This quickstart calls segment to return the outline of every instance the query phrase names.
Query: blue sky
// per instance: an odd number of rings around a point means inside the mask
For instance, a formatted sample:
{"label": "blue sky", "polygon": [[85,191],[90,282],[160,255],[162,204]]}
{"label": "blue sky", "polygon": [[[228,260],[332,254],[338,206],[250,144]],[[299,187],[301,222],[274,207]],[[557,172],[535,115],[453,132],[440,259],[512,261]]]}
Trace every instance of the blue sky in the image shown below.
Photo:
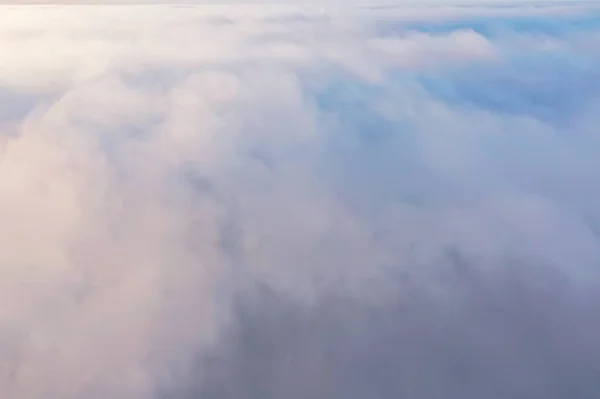
{"label": "blue sky", "polygon": [[0,26],[0,243],[0,397],[17,399],[60,398],[70,399],[305,398],[522,399],[599,398],[600,330],[600,158],[600,7],[584,2],[505,3],[485,2],[382,6],[198,6],[2,7]]}

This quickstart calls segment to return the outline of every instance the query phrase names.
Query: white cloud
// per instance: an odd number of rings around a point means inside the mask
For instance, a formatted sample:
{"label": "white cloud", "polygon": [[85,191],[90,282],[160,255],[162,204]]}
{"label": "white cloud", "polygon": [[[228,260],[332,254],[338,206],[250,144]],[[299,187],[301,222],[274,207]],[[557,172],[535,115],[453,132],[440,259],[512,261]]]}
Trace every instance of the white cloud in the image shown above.
{"label": "white cloud", "polygon": [[[350,14],[322,17],[321,13],[309,10],[299,14],[307,18],[290,29],[287,22],[280,24],[292,11],[285,8],[273,8],[261,13],[257,8],[239,9],[224,7],[179,8],[161,6],[141,9],[133,7],[27,9],[23,8],[7,8],[2,17],[2,57],[0,61],[0,77],[4,85],[32,89],[62,87],[80,83],[108,73],[118,73],[131,68],[200,66],[214,64],[219,65],[243,62],[280,62],[289,67],[313,65],[316,61],[341,63],[353,71],[370,75],[379,73],[385,59],[394,59],[396,63],[418,66],[422,62],[441,61],[458,57],[464,59],[488,57],[494,53],[490,44],[474,32],[455,32],[448,36],[434,37],[423,35],[372,40],[366,35],[364,21]],[[212,23],[223,15],[233,23],[224,25]]]}
{"label": "white cloud", "polygon": [[[14,399],[63,398],[153,398],[163,389],[174,396],[189,389],[195,395],[212,385],[194,386],[197,356],[215,349],[232,377],[230,398],[251,396],[251,384],[237,367],[247,354],[225,338],[230,326],[246,325],[230,312],[236,294],[253,292],[255,282],[264,284],[278,294],[284,308],[290,300],[290,324],[302,322],[295,305],[329,312],[328,295],[382,310],[416,290],[415,311],[424,306],[424,317],[413,325],[418,334],[435,334],[447,309],[434,294],[441,292],[453,307],[464,293],[442,277],[462,261],[447,258],[454,249],[484,281],[465,279],[468,303],[494,301],[477,290],[491,289],[503,301],[513,294],[502,291],[513,257],[524,271],[516,278],[537,301],[545,298],[527,272],[536,265],[567,275],[577,294],[557,292],[565,307],[587,315],[580,298],[597,287],[598,236],[585,217],[600,218],[593,171],[599,166],[591,148],[598,144],[594,103],[578,114],[569,131],[536,118],[448,104],[436,99],[413,80],[394,79],[393,74],[437,73],[474,65],[502,68],[506,43],[530,48],[530,42],[491,40],[468,28],[434,35],[404,31],[385,37],[376,33],[378,11],[323,12],[316,9],[224,7],[179,8],[162,6],[110,8],[5,8],[0,17],[0,102],[8,105],[15,94],[35,97],[27,111],[0,116],[0,243],[0,396]],[[324,349],[321,325],[338,332],[348,322],[352,333],[364,328],[365,338],[378,337],[364,321],[336,312],[310,332],[296,340],[322,374],[287,374],[271,392],[295,392],[296,379],[306,378],[320,389],[340,380],[325,359],[319,364],[313,351]],[[322,109],[317,94],[338,79],[377,88],[376,99],[357,88],[331,100],[342,115]],[[459,341],[472,334],[475,342],[487,342],[481,332],[465,332],[459,321],[474,329],[487,327],[465,310],[451,329]],[[269,321],[257,330],[273,335],[276,357],[294,344]],[[370,126],[367,139],[360,137],[361,113],[367,108],[394,126]],[[416,8],[394,11],[395,18],[415,18]],[[354,95],[367,104],[345,110],[340,102],[352,101]],[[492,356],[489,361],[512,367],[520,358],[516,355],[502,363]],[[347,369],[367,379],[362,368],[350,362]],[[547,310],[536,301],[526,317]],[[502,336],[493,336],[513,348],[523,347]],[[388,135],[383,143],[369,143],[379,133]],[[272,320],[288,320],[276,308]],[[577,343],[583,346],[598,343],[592,338]],[[417,399],[434,397],[418,390]],[[275,372],[256,360],[256,367]],[[585,326],[583,315],[573,322]]]}

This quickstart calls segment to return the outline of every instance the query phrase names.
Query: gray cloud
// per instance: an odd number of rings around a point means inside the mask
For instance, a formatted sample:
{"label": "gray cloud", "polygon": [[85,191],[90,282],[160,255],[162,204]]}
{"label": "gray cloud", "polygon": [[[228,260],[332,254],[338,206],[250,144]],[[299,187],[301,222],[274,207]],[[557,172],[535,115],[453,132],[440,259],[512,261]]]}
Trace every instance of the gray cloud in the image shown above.
{"label": "gray cloud", "polygon": [[[10,8],[0,18],[0,151],[0,396],[12,398],[288,398],[301,397],[524,398],[597,397],[600,359],[598,306],[600,190],[596,182],[598,134],[597,129],[597,31],[576,23],[541,34],[513,27],[511,16],[481,6],[464,12],[484,19],[497,12],[511,28],[504,37],[467,25],[430,31],[406,24],[452,21],[459,9],[397,9],[389,14],[395,30],[381,30],[383,11],[353,9],[337,12],[304,8],[224,7]],[[582,74],[590,81],[584,96],[570,89],[558,92],[579,100],[566,113],[563,101],[536,102],[539,81],[517,87],[518,80],[558,76],[580,83]],[[560,27],[568,17],[544,14],[535,17]],[[560,124],[546,113],[565,113]],[[532,62],[521,64],[522,54],[532,55]],[[513,8],[512,15],[533,11]]]}
{"label": "gray cloud", "polygon": [[567,396],[590,398],[597,394],[598,354],[596,340],[599,324],[595,305],[590,306],[597,298],[572,292],[560,274],[508,260],[502,261],[502,272],[490,275],[480,273],[475,262],[451,256],[440,261],[445,270],[442,277],[444,286],[452,292],[450,297],[436,299],[424,293],[421,287],[403,281],[398,287],[403,293],[385,307],[369,306],[348,298],[323,298],[317,307],[303,307],[288,303],[276,295],[259,295],[249,304],[242,305],[236,328],[215,351],[215,357],[208,356],[200,361],[196,374],[190,378],[190,390],[164,397],[215,397],[238,398],[273,397],[362,398],[366,396],[381,398],[409,396],[418,398],[505,397],[525,398],[530,397],[561,398]]}

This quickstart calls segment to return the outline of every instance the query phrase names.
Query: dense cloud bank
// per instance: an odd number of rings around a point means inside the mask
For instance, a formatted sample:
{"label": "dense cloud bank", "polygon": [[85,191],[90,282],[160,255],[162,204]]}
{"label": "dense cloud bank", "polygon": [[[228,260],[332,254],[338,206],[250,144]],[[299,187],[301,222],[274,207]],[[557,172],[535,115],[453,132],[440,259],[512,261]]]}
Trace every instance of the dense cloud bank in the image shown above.
{"label": "dense cloud bank", "polygon": [[600,13],[584,3],[542,5],[367,8],[203,7],[5,7],[0,15],[0,395],[12,399],[362,398],[463,399],[496,398],[600,398],[600,101]]}

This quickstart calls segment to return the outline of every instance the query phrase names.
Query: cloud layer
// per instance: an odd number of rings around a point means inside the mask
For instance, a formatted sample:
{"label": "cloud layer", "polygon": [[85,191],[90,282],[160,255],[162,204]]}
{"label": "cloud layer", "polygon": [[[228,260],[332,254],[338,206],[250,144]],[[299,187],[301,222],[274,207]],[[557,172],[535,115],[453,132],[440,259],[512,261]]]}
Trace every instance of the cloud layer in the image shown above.
{"label": "cloud layer", "polygon": [[0,14],[0,370],[0,396],[13,399],[296,398],[596,398],[600,393],[600,244],[599,124],[600,99],[600,16],[589,4],[324,9],[320,7],[5,7]]}

